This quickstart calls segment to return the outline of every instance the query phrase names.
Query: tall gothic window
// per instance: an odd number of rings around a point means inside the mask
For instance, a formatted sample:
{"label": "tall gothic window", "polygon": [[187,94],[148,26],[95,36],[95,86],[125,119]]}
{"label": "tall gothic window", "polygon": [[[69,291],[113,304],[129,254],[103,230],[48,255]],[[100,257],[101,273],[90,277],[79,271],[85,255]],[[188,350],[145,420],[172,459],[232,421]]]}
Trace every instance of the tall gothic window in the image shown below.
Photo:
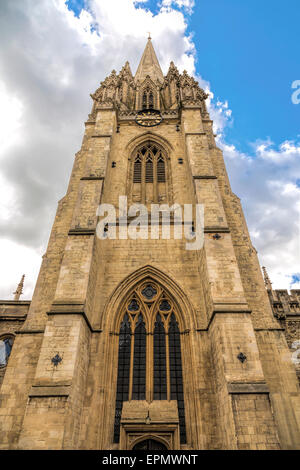
{"label": "tall gothic window", "polygon": [[152,203],[163,203],[168,201],[167,191],[166,164],[166,154],[158,145],[152,142],[147,142],[136,151],[133,162],[132,191],[132,196],[133,202]]}
{"label": "tall gothic window", "polygon": [[152,91],[150,91],[149,96],[149,102],[148,100],[149,105],[149,109],[153,109],[154,107],[154,99]]}
{"label": "tall gothic window", "polygon": [[142,109],[154,109],[155,107],[155,102],[154,95],[153,91],[150,86],[148,86],[143,90],[142,95]]}
{"label": "tall gothic window", "polygon": [[119,442],[120,425],[120,421],[123,401],[127,401],[129,396],[129,387],[130,365],[131,339],[131,327],[127,313],[123,320],[120,328],[119,339],[118,369],[117,386],[117,390],[115,412],[114,440],[115,442]]}
{"label": "tall gothic window", "polygon": [[183,390],[182,367],[181,357],[180,350],[180,334],[177,322],[174,313],[172,313],[169,324],[169,344],[170,366],[170,396],[171,400],[177,400],[178,406],[178,410],[180,426],[180,438],[181,442],[185,442],[186,437],[184,401]]}
{"label": "tall gothic window", "polygon": [[186,435],[182,369],[181,350],[181,334],[177,320],[176,309],[171,299],[159,284],[149,280],[139,285],[127,299],[123,317],[118,334],[119,338],[119,349],[114,434],[114,442],[118,443],[120,435],[120,420],[124,401],[139,400],[146,400],[150,402],[154,400],[177,400],[181,443],[186,443]]}
{"label": "tall gothic window", "polygon": [[154,346],[153,350],[154,358],[154,400],[167,400],[167,393],[166,354],[166,334],[164,324],[159,313],[158,313],[156,317],[155,327],[154,332]]}
{"label": "tall gothic window", "polygon": [[145,90],[143,94],[142,107],[143,109],[147,109],[147,94]]}
{"label": "tall gothic window", "polygon": [[146,391],[145,386],[146,388],[146,330],[144,320],[142,314],[140,314],[135,328],[134,339],[133,367],[132,378],[132,400],[145,400]]}
{"label": "tall gothic window", "polygon": [[2,337],[0,340],[0,367],[4,367],[7,365],[8,359],[11,353],[14,338],[12,337],[14,336],[5,336],[7,337]]}

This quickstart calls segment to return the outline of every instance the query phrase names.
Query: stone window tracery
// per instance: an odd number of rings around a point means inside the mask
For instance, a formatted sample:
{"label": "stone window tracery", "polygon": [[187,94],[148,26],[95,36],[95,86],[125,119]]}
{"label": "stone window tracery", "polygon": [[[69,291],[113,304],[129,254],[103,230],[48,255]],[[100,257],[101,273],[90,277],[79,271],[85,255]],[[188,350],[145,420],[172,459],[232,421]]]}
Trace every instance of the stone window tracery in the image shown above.
{"label": "stone window tracery", "polygon": [[166,153],[155,142],[147,142],[136,151],[133,158],[132,185],[132,198],[133,202],[146,203],[154,203],[167,202],[168,198],[167,173],[167,162]]}
{"label": "stone window tracery", "polygon": [[181,443],[186,443],[185,413],[184,404],[181,347],[181,337],[175,304],[170,297],[159,284],[150,280],[140,284],[125,301],[123,309],[124,311],[119,331],[116,333],[119,337],[118,369],[115,413],[114,442],[119,442],[120,430],[120,420],[124,401],[139,400],[146,400],[150,402],[154,400],[177,400],[181,441]]}
{"label": "stone window tracery", "polygon": [[10,335],[6,335],[8,336],[1,337],[0,340],[0,368],[6,366],[12,349],[14,338]]}
{"label": "stone window tracery", "polygon": [[155,103],[154,94],[152,88],[149,86],[147,86],[142,92],[142,109],[154,109],[155,107]]}

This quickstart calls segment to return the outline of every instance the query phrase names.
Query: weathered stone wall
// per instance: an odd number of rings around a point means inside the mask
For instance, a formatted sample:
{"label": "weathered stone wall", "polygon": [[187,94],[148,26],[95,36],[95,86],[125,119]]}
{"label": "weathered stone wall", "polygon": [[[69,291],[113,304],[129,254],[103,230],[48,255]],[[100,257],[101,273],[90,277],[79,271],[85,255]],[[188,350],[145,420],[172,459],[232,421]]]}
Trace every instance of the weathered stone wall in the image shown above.
{"label": "weathered stone wall", "polygon": [[[51,315],[47,323],[40,354],[33,383],[30,392],[21,434],[19,440],[18,447],[22,449],[36,448],[41,449],[69,449],[76,448],[78,442],[80,421],[83,398],[82,392],[85,388],[86,375],[89,359],[89,330],[82,316],[66,315]],[[57,353],[62,360],[57,365],[53,364],[52,359]]]}
{"label": "weathered stone wall", "polygon": [[[150,130],[137,126],[132,115],[121,120],[111,99],[96,105],[87,124],[82,146],[76,157],[67,193],[60,202],[48,245],[26,321],[17,335],[2,385],[0,399],[0,447],[24,449],[110,449],[119,447],[113,441],[118,355],[118,333],[116,323],[124,297],[135,284],[146,276],[161,284],[171,296],[184,320],[185,329],[182,333],[181,342],[187,437],[186,449],[254,449],[299,448],[299,388],[294,367],[284,334],[283,320],[274,317],[264,285],[255,250],[252,246],[239,200],[231,191],[221,151],[215,146],[211,122],[202,103],[189,99],[158,126]],[[186,240],[161,239],[162,225],[159,229],[160,239],[132,239],[101,240],[96,236],[97,221],[96,211],[100,202],[118,206],[119,196],[130,195],[134,149],[145,141],[153,141],[164,148],[167,156],[168,186],[172,201],[182,205],[199,203],[205,206],[205,244],[198,252],[186,250]],[[19,328],[22,319],[15,318],[15,324],[0,322],[0,329]],[[288,322],[286,329],[290,335],[298,326]],[[52,360],[57,353],[61,360],[56,366]],[[286,309],[286,301],[282,301],[282,310]],[[189,83],[186,73],[182,79]],[[196,97],[194,87],[190,96]]]}
{"label": "weathered stone wall", "polygon": [[[0,301],[0,340],[7,335],[10,335],[15,337],[16,333],[20,330],[26,318],[28,310],[30,305],[30,301]],[[0,367],[0,390],[2,384],[7,367]]]}
{"label": "weathered stone wall", "polygon": [[237,445],[239,450],[279,450],[280,448],[277,432],[270,406],[268,394],[237,394],[232,396],[232,403],[237,434]]}
{"label": "weathered stone wall", "polygon": [[43,337],[42,333],[34,334],[18,334],[15,339],[11,355],[9,359],[1,389],[0,430],[0,449],[16,448],[18,444],[19,436],[22,426],[28,395],[33,381],[39,353]]}

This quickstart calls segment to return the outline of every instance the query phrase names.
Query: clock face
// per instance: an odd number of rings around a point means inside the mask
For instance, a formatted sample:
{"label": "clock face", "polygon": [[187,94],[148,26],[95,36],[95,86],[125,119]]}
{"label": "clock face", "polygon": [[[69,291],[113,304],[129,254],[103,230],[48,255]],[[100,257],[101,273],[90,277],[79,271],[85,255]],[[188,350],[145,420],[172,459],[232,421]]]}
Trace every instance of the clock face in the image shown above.
{"label": "clock face", "polygon": [[138,125],[146,127],[151,127],[159,125],[162,121],[162,117],[160,111],[152,109],[144,109],[146,110],[139,111],[136,115],[136,116],[135,120]]}

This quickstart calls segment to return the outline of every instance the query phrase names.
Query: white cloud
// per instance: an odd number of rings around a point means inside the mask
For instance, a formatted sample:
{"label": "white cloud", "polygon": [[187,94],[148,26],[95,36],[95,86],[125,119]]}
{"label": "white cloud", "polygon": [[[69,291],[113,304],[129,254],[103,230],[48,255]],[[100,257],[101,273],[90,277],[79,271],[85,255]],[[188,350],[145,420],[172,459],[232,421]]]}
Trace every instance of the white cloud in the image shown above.
{"label": "white cloud", "polygon": [[297,288],[300,283],[293,283],[293,275],[300,273],[300,189],[296,183],[300,176],[299,154],[300,148],[300,143],[290,142],[284,142],[276,148],[271,142],[253,144],[254,155],[246,155],[240,152],[232,145],[228,145],[222,141],[218,144],[223,149],[226,164],[233,190],[237,195],[242,196],[242,202],[253,243],[258,251],[260,261],[262,265],[267,267],[274,288]]}
{"label": "white cloud", "polygon": [[173,7],[173,6],[181,8],[184,8],[187,13],[191,14],[195,5],[195,0],[162,0],[162,1],[161,5],[166,8],[169,9]]}
{"label": "white cloud", "polygon": [[0,82],[0,158],[7,150],[10,146],[14,145],[20,137],[18,130],[19,131],[21,124],[21,120],[23,109],[22,101],[12,94],[9,94],[5,87],[4,83]]}
{"label": "white cloud", "polygon": [[279,151],[273,148],[272,143],[269,139],[265,142],[259,143],[256,146],[257,153],[263,158],[270,161],[273,161],[273,163],[278,164],[286,163],[294,160],[295,156],[300,157],[300,148],[294,142],[290,141],[286,141],[282,143],[279,147]]}
{"label": "white cloud", "polygon": [[217,135],[216,142],[223,151],[226,165],[233,191],[240,197],[253,244],[258,251],[259,259],[262,266],[266,266],[273,283],[273,287],[279,289],[300,288],[300,282],[294,282],[293,276],[300,273],[300,189],[297,183],[300,179],[300,141],[284,141],[277,148],[270,139],[256,141],[249,147],[253,150],[248,154],[241,152],[233,145],[227,142],[225,136],[226,127],[233,125],[232,112],[227,101],[214,100],[214,95],[211,91],[207,101],[210,115],[214,122],[214,131]]}
{"label": "white cloud", "polygon": [[166,74],[171,60],[175,62],[180,70],[186,69],[190,72],[194,72],[194,59],[195,49],[191,37],[186,35],[186,30],[187,26],[184,15],[179,11],[172,8],[162,8],[157,15],[153,15],[151,11],[140,7],[136,8],[132,0],[90,0],[89,5],[94,17],[102,41],[99,48],[104,48],[111,59],[111,68],[117,68],[124,64],[124,56],[129,61],[134,72],[136,69],[145,45],[148,30],[150,32],[162,69]]}
{"label": "white cloud", "polygon": [[207,100],[207,106],[210,116],[213,121],[213,127],[217,142],[222,139],[224,131],[226,127],[233,124],[232,114],[232,110],[230,109],[227,101],[223,102],[218,99],[216,103],[214,100],[214,92],[210,91],[208,86],[207,92],[209,96]]}
{"label": "white cloud", "polygon": [[74,12],[68,9],[65,0],[53,0],[54,4],[59,12],[60,11],[65,18],[68,27],[69,27],[75,31],[81,39],[82,43],[88,45],[90,48],[90,52],[97,53],[97,46],[100,42],[100,38],[96,31],[93,29],[94,23],[94,19],[92,15],[86,10],[82,9],[78,17],[75,16]]}
{"label": "white cloud", "polygon": [[0,299],[13,299],[13,295],[21,278],[24,273],[26,274],[23,293],[21,299],[30,299],[35,285],[42,259],[42,252],[29,247],[6,239],[2,239],[0,245],[1,270],[0,271]]}

